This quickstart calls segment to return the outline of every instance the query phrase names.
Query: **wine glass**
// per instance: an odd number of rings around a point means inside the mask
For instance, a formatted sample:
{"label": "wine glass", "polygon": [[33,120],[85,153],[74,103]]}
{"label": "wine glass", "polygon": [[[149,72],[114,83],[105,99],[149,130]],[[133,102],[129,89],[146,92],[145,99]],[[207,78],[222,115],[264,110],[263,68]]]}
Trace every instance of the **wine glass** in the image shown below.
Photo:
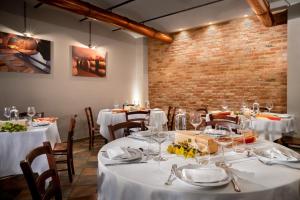
{"label": "wine glass", "polygon": [[4,110],[4,117],[7,118],[8,121],[10,118],[10,107],[5,107]]}
{"label": "wine glass", "polygon": [[203,142],[199,143],[199,142],[197,143],[198,147],[198,150],[199,148],[200,152],[204,152],[204,154],[207,154],[205,155],[204,155],[200,153],[196,154],[195,159],[197,163],[197,164],[202,165],[209,165],[210,163],[210,151],[208,141],[208,139],[207,142]]}
{"label": "wine glass", "polygon": [[223,163],[225,163],[225,159],[224,150],[225,147],[231,145],[233,142],[232,135],[232,131],[230,126],[226,124],[216,124],[216,130],[218,130],[218,134],[215,138],[215,140],[221,148],[222,154],[222,159]]}
{"label": "wine glass", "polygon": [[221,104],[222,110],[224,111],[228,111],[228,105],[226,101],[227,100],[223,100]]}
{"label": "wine glass", "polygon": [[190,115],[190,122],[193,126],[195,129],[196,132],[198,126],[202,123],[202,120],[200,112],[194,111],[195,112],[191,112]]}
{"label": "wine glass", "polygon": [[36,114],[35,107],[31,106],[30,105],[27,109],[27,114],[30,118],[30,124],[32,121],[32,119],[35,115]]}
{"label": "wine glass", "polygon": [[269,113],[270,113],[273,107],[273,102],[271,101],[266,103],[266,108],[267,108]]}
{"label": "wine glass", "polygon": [[167,140],[168,136],[166,133],[160,132],[155,133],[157,134],[152,135],[152,137],[151,138],[156,142],[159,144],[159,155],[153,159],[156,161],[165,161],[168,159],[161,156],[161,144]]}

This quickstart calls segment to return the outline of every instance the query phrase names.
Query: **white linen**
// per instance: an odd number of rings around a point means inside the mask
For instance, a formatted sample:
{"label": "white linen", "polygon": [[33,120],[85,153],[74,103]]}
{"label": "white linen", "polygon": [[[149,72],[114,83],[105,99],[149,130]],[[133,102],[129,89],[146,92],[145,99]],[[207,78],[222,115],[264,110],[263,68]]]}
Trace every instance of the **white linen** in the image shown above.
{"label": "white linen", "polygon": [[[237,179],[242,192],[238,193],[233,190],[232,183],[222,187],[210,188],[203,188],[190,186],[179,181],[175,180],[172,185],[168,186],[164,184],[169,175],[172,164],[177,164],[179,167],[188,163],[195,164],[195,159],[187,159],[164,153],[164,157],[169,157],[167,161],[161,162],[159,167],[159,163],[152,160],[147,163],[143,164],[120,165],[114,166],[105,166],[103,163],[104,160],[100,152],[98,155],[98,200],[175,200],[214,200],[218,199],[227,200],[251,200],[255,199],[274,200],[284,200],[299,199],[300,195],[300,175],[299,170],[292,169],[278,165],[268,166],[261,163],[255,157],[247,158],[244,154],[243,159],[235,160],[230,160],[226,158],[232,164],[231,168],[238,170],[241,172],[248,172],[245,176]],[[104,146],[101,151],[114,146],[121,146],[125,144],[133,148],[143,147],[147,146],[147,142],[126,138],[120,138]],[[272,143],[265,141],[262,142],[258,141],[256,147],[262,146],[263,147]],[[231,157],[242,157],[233,152],[226,152],[226,155],[231,154],[235,155]],[[165,150],[167,145],[165,142],[162,149]]]}
{"label": "white linen", "polygon": [[[25,132],[10,133],[6,132],[0,132],[0,177],[10,175],[18,174],[22,174],[20,166],[20,161],[25,159],[26,155],[33,149],[37,147],[42,145],[44,141],[49,141],[52,147],[53,147],[56,142],[61,142],[56,122],[52,124],[44,127],[33,127]],[[34,171],[40,173],[46,170],[48,167],[46,156],[39,157],[33,162],[32,167]]]}
{"label": "white linen", "polygon": [[228,176],[224,170],[220,168],[201,168],[199,169],[183,169],[182,172],[183,177],[184,177],[193,182],[206,182],[206,183],[210,182],[214,182],[221,181],[227,178]]}
{"label": "white linen", "polygon": [[[108,125],[112,125],[126,121],[126,118],[125,113],[114,113],[110,111],[107,111],[107,109],[104,109],[99,112],[97,119],[97,124],[100,125],[100,134],[105,138],[109,140],[111,140],[110,135],[108,129]],[[153,126],[161,127],[168,122],[167,117],[164,111],[157,111],[151,110],[150,114],[149,125]],[[115,132],[116,138],[119,138],[124,136],[124,134],[123,130],[119,130]],[[134,115],[135,118],[143,117],[144,116]]]}
{"label": "white linen", "polygon": [[121,156],[125,158],[129,158],[130,156],[129,152],[124,148],[122,148],[118,146],[115,147],[107,149],[107,155],[109,159],[116,159],[114,158],[119,157]]}
{"label": "white linen", "polygon": [[282,137],[282,133],[289,133],[295,131],[296,131],[295,120],[294,116],[290,118],[286,118],[279,120],[259,119],[257,118],[252,120],[250,125],[252,129],[259,133],[259,137],[262,138],[269,139],[267,140],[273,141]]}

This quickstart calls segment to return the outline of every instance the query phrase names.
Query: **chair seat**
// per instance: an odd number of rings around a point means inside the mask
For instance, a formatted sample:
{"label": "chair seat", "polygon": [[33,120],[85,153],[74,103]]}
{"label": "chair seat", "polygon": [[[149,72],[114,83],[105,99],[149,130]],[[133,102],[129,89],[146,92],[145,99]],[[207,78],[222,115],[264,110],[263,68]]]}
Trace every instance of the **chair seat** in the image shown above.
{"label": "chair seat", "polygon": [[56,143],[54,146],[53,150],[54,154],[57,153],[63,153],[67,152],[67,143]]}

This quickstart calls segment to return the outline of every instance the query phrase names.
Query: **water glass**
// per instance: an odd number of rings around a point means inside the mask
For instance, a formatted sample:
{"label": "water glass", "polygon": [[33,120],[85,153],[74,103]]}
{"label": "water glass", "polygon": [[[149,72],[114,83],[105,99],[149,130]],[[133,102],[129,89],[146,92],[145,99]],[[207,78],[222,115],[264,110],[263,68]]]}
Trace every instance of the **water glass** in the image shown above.
{"label": "water glass", "polygon": [[221,104],[222,110],[224,111],[228,111],[228,104],[226,100],[223,100]]}
{"label": "water glass", "polygon": [[10,107],[5,107],[4,110],[4,114],[3,114],[6,119],[9,120],[10,120]]}
{"label": "water glass", "polygon": [[221,145],[222,159],[222,160],[225,164],[225,153],[224,148],[232,144],[233,143],[232,132],[231,127],[229,125],[223,124],[216,124],[216,130],[218,130],[218,133],[221,133],[215,137],[215,141],[217,142],[220,147]]}
{"label": "water glass", "polygon": [[195,129],[196,132],[198,126],[202,123],[202,120],[201,113],[196,111],[194,111],[190,113],[190,122],[193,126]]}
{"label": "water glass", "polygon": [[162,132],[159,132],[153,135],[152,136],[151,138],[156,142],[159,144],[159,156],[155,157],[154,160],[157,161],[165,161],[168,159],[163,157],[162,158],[161,151],[161,144],[167,140],[168,136],[167,134]]}
{"label": "water glass", "polygon": [[32,119],[35,115],[36,114],[35,107],[31,106],[30,105],[27,109],[27,114],[30,118],[29,124],[30,123],[32,122]]}
{"label": "water glass", "polygon": [[198,147],[200,151],[201,152],[205,152],[206,154],[207,155],[199,154],[201,153],[197,154],[196,153],[195,159],[197,163],[197,164],[202,165],[209,165],[210,163],[210,151],[208,143],[208,141],[205,143],[206,142],[202,143],[197,143]]}
{"label": "water glass", "polygon": [[186,114],[185,110],[181,109],[180,108],[177,112],[176,116],[175,117],[175,130],[186,130]]}
{"label": "water glass", "polygon": [[267,108],[269,113],[270,113],[273,107],[273,102],[271,101],[266,103],[266,108]]}

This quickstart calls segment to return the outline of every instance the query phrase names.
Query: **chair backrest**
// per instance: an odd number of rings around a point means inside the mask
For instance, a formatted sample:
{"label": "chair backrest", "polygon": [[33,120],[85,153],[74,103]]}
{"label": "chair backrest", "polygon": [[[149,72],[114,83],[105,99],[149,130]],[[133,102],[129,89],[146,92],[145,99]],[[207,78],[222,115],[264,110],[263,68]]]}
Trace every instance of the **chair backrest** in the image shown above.
{"label": "chair backrest", "polygon": [[89,135],[91,135],[92,130],[94,127],[94,122],[93,115],[91,107],[86,107],[85,110],[87,120],[88,124],[89,131]]}
{"label": "chair backrest", "polygon": [[196,111],[201,112],[201,116],[203,114],[204,115],[208,114],[208,106],[206,105],[201,106],[200,108],[196,109]]}
{"label": "chair backrest", "polygon": [[145,130],[145,126],[143,120],[140,124],[140,122],[128,121],[129,122],[124,122],[113,125],[109,125],[108,127],[111,139],[111,140],[115,140],[116,138],[115,131],[118,131],[116,130],[127,128],[125,129],[136,128],[141,128],[142,131]]}
{"label": "chair backrest", "polygon": [[75,114],[72,118],[71,116],[69,129],[68,133],[67,146],[67,151],[68,155],[72,157],[73,153],[73,141],[74,131],[76,123],[76,119],[77,115]]}
{"label": "chair backrest", "polygon": [[260,108],[259,106],[260,112],[268,112],[269,110],[265,107],[260,106]]}
{"label": "chair backrest", "polygon": [[211,125],[213,129],[214,127],[215,129],[215,124],[218,123],[225,122],[223,123],[229,122],[227,123],[238,124],[239,122],[239,118],[238,116],[234,116],[219,114],[209,114],[209,116],[210,122],[207,122],[207,125]]}
{"label": "chair backrest", "polygon": [[173,130],[174,128],[174,122],[176,111],[177,108],[175,107],[170,106],[169,105],[168,110],[167,116],[168,122],[167,121],[168,130]]}
{"label": "chair backrest", "polygon": [[[133,111],[131,112],[127,111],[126,114],[126,121],[142,122],[144,122],[149,119],[150,115],[150,110],[146,110],[144,111]],[[135,119],[134,115],[141,115],[145,117],[140,117],[140,116],[136,118]],[[131,116],[132,116],[132,118],[128,117]]]}
{"label": "chair backrest", "polygon": [[[57,170],[54,155],[53,157],[51,146],[49,142],[44,142],[43,145],[36,148],[29,152],[24,160],[20,162],[20,166],[22,170],[27,183],[31,193],[33,200],[47,200],[55,197],[56,200],[62,200],[62,194],[60,182]],[[34,159],[41,155],[46,155],[48,161],[49,169],[43,172],[37,176],[33,172],[31,165]],[[52,179],[48,185],[45,189],[46,184],[46,180],[50,178]]]}

